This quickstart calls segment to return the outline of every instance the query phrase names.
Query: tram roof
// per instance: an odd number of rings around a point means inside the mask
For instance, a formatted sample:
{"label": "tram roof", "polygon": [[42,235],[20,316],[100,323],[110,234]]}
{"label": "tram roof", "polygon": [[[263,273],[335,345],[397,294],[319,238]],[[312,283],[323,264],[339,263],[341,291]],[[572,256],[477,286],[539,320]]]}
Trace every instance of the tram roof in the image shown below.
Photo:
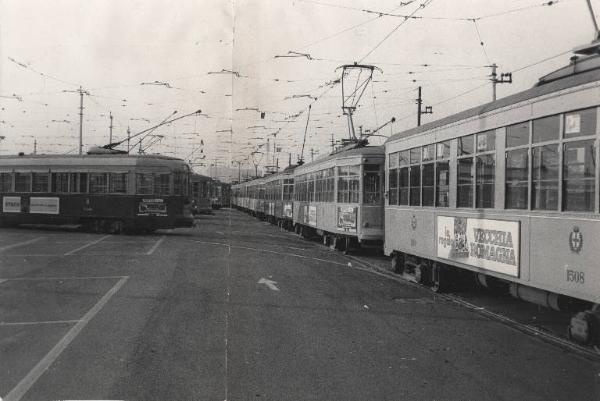
{"label": "tram roof", "polygon": [[576,63],[568,65],[542,77],[535,86],[527,90],[478,106],[472,108],[420,126],[397,133],[389,137],[386,143],[429,131],[430,130],[493,111],[505,107],[538,97],[588,83],[600,80],[600,56],[592,56]]}
{"label": "tram roof", "polygon": [[384,151],[382,146],[365,146],[363,147],[359,147],[332,153],[327,156],[317,160],[301,165],[297,167],[298,170],[302,170],[310,167],[318,165],[331,160],[342,159],[354,157],[359,156],[364,156],[379,155],[383,157]]}
{"label": "tram roof", "polygon": [[32,166],[38,167],[63,166],[73,167],[78,166],[125,166],[150,167],[154,166],[163,167],[171,167],[187,165],[184,160],[172,157],[160,155],[133,155],[123,154],[73,155],[46,154],[42,155],[20,155],[0,156],[0,165],[5,167]]}

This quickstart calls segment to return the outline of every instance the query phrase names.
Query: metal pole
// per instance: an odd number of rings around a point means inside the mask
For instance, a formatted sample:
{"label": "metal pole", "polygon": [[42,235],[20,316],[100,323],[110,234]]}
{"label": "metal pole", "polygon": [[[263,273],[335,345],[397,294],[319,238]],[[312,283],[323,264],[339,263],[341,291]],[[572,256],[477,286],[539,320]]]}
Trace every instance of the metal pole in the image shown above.
{"label": "metal pole", "polygon": [[110,124],[109,128],[110,130],[109,139],[109,143],[112,143],[113,125],[113,117],[111,112],[109,112],[110,120]]}
{"label": "metal pole", "polygon": [[83,90],[81,86],[80,86],[79,90],[80,98],[80,116],[79,137],[79,155],[82,155],[82,150],[83,146],[82,141],[82,132],[83,112]]}
{"label": "metal pole", "polygon": [[130,127],[128,127],[127,130],[127,154],[129,154],[130,150],[130,138],[131,134]]}
{"label": "metal pole", "polygon": [[417,126],[420,126],[421,124],[421,107],[422,103],[421,92],[422,88],[420,85],[418,88],[418,94],[417,103],[418,107],[417,112]]}
{"label": "metal pole", "polygon": [[496,93],[497,77],[497,66],[495,63],[491,65],[492,71],[491,75],[491,79],[493,86],[493,101],[495,101],[497,97]]}

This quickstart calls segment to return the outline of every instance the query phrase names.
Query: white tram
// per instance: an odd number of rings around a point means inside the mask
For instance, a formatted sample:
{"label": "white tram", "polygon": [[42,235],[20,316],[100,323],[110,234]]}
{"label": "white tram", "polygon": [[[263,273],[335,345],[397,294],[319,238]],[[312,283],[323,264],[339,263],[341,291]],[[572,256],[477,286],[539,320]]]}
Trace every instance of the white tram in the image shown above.
{"label": "white tram", "polygon": [[[435,288],[444,285],[444,272],[460,267],[477,273],[482,284],[506,283],[513,295],[529,301],[559,309],[578,299],[600,304],[600,245],[599,168],[598,149],[600,133],[600,55],[572,60],[571,64],[544,77],[531,89],[392,136],[385,144],[387,197],[385,208],[385,255],[391,255],[394,269],[412,272],[418,281],[429,283]],[[579,335],[590,327],[583,323]]]}
{"label": "white tram", "polygon": [[383,239],[383,171],[384,155],[382,147],[358,147],[352,145],[322,159],[296,167],[294,174],[294,201],[293,220],[296,231],[305,236],[317,235],[323,237],[323,243],[329,243],[333,248],[347,250],[354,245],[369,246],[380,246]]}

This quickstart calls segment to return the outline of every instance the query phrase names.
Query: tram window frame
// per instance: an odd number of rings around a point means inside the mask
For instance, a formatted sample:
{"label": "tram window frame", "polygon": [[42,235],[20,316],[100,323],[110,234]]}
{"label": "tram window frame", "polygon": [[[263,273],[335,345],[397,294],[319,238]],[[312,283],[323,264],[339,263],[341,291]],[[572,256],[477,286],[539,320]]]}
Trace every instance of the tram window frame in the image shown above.
{"label": "tram window frame", "polygon": [[89,175],[89,193],[98,194],[105,194],[109,193],[108,188],[108,173],[91,172]]}
{"label": "tram window frame", "polygon": [[171,195],[171,173],[154,173],[153,176],[153,188],[152,193],[156,195]]}
{"label": "tram window frame", "polygon": [[173,188],[172,195],[177,196],[183,196],[187,195],[188,191],[188,185],[189,173],[186,171],[180,171],[176,170],[172,172]]}
{"label": "tram window frame", "polygon": [[365,164],[363,167],[363,204],[372,204],[377,205],[381,204],[382,198],[382,178],[380,165],[376,164]]}
{"label": "tram window frame", "polygon": [[47,172],[31,172],[31,193],[48,193],[50,190],[49,186],[50,182],[49,176],[51,175]]}
{"label": "tram window frame", "polygon": [[30,172],[14,172],[14,192],[24,192],[28,193],[31,192],[31,184],[32,178]]}
{"label": "tram window frame", "polygon": [[116,172],[112,172],[108,174],[108,192],[114,194],[123,194],[127,193],[128,185],[128,173]]}
{"label": "tram window frame", "polygon": [[0,193],[6,193],[13,192],[13,176],[11,172],[1,172],[0,175]]}
{"label": "tram window frame", "polygon": [[556,114],[543,117],[532,120],[532,144],[536,144],[550,142],[556,142],[560,140],[561,136],[560,123],[561,121],[560,114]]}
{"label": "tram window frame", "polygon": [[504,179],[505,193],[504,200],[505,204],[504,209],[524,210],[528,210],[531,190],[529,185],[531,153],[530,146],[531,138],[532,122],[529,120],[506,126],[505,143],[505,181]]}
{"label": "tram window frame", "polygon": [[410,151],[407,150],[399,152],[398,187],[398,205],[408,205],[409,203],[410,184],[409,179],[409,165],[410,163],[409,152]]}
{"label": "tram window frame", "polygon": [[136,178],[135,193],[141,195],[152,195],[154,192],[154,175],[151,173],[147,173],[137,172],[135,175]]}
{"label": "tram window frame", "polygon": [[69,193],[69,172],[52,172],[51,177],[51,192],[56,193]]}
{"label": "tram window frame", "polygon": [[597,126],[597,107],[593,107],[589,108],[572,111],[564,114],[564,120],[563,139],[568,140],[568,139],[577,138],[588,136],[593,136],[596,134]]}
{"label": "tram window frame", "polygon": [[429,144],[422,147],[422,154],[421,158],[422,162],[421,173],[421,206],[426,206],[433,207],[435,204],[435,174],[436,144]]}
{"label": "tram window frame", "polygon": [[399,185],[399,152],[395,152],[388,155],[388,205],[399,205]]}
{"label": "tram window frame", "polygon": [[[470,135],[459,137],[457,141],[457,168],[456,172],[457,178],[456,190],[457,196],[456,200],[458,208],[472,208],[474,204],[475,176],[474,171],[475,157],[474,153],[475,149],[475,134],[470,134]],[[468,164],[468,168],[461,168],[461,166]],[[468,180],[466,178],[467,171],[469,175]]]}
{"label": "tram window frame", "polygon": [[[596,147],[594,139],[586,139],[582,140],[564,142],[562,146],[563,154],[562,205],[562,210],[566,211],[583,212],[593,212],[595,208],[596,188]],[[578,199],[577,186],[583,189],[583,193],[584,199]],[[576,157],[575,162],[569,160],[569,156],[574,153]],[[580,161],[582,154],[584,159]]]}
{"label": "tram window frame", "polygon": [[[435,207],[449,207],[450,181],[450,141],[445,141],[436,143],[435,168]],[[442,174],[446,175],[442,181]]]}

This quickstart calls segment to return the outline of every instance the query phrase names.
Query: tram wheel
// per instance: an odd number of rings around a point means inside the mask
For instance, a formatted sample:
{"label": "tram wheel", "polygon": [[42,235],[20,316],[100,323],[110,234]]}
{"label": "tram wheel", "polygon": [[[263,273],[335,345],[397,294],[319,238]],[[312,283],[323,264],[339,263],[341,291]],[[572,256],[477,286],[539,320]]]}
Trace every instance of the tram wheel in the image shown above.
{"label": "tram wheel", "polygon": [[442,292],[441,270],[442,270],[438,263],[434,263],[431,269],[431,284],[430,288],[433,292],[438,293]]}
{"label": "tram wheel", "polygon": [[404,258],[401,253],[395,252],[394,252],[392,256],[391,263],[391,268],[392,272],[399,274],[402,274],[404,271]]}

